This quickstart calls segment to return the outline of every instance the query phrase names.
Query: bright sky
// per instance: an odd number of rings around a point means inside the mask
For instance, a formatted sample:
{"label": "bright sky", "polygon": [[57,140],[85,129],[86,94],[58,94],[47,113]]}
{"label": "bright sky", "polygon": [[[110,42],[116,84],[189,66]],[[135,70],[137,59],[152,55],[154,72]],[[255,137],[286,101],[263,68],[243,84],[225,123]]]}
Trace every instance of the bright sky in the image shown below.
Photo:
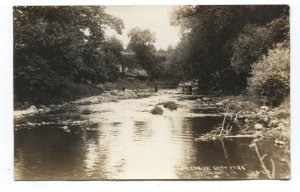
{"label": "bright sky", "polygon": [[113,30],[107,30],[107,36],[111,36],[114,35],[123,42],[124,47],[126,47],[129,41],[127,34],[132,28],[138,27],[142,29],[150,29],[151,32],[155,32],[156,36],[156,44],[155,42],[156,49],[166,49],[170,44],[175,45],[179,42],[180,38],[179,33],[179,28],[170,25],[170,16],[172,11],[175,6],[162,5],[154,6],[130,6],[106,6],[106,12],[119,18],[122,19],[125,26],[122,35],[117,35]]}

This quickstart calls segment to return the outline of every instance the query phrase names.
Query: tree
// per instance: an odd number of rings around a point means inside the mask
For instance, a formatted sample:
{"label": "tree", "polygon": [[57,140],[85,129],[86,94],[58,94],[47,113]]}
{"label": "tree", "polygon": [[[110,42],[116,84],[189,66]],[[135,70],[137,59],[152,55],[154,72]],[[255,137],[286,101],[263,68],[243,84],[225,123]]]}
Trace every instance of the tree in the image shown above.
{"label": "tree", "polygon": [[18,6],[14,8],[14,67],[15,97],[36,102],[44,102],[55,97],[59,97],[60,90],[65,89],[65,83],[80,82],[83,77],[87,77],[96,82],[103,81],[109,79],[104,72],[115,70],[115,66],[111,65],[105,58],[110,56],[105,54],[104,33],[105,28],[110,27],[120,33],[124,26],[121,20],[105,13],[105,8],[100,6],[63,6],[59,7],[55,6]]}
{"label": "tree", "polygon": [[233,50],[233,54],[231,58],[231,65],[237,73],[241,73],[245,75],[245,80],[249,75],[251,71],[251,65],[259,59],[262,55],[266,54],[269,49],[273,47],[274,44],[288,40],[289,36],[289,21],[286,15],[284,15],[271,21],[264,26],[253,25],[253,24],[246,25],[232,44]]}
{"label": "tree", "polygon": [[190,68],[189,70],[190,65],[187,64],[188,52],[188,44],[187,40],[183,37],[182,36],[181,40],[176,47],[172,49],[168,49],[168,55],[166,59],[166,65],[168,66],[168,70],[171,75],[170,76],[171,81],[174,81],[178,83],[179,81],[184,80],[182,81],[186,80],[191,79],[192,74]]}
{"label": "tree", "polygon": [[137,60],[144,70],[146,70],[151,79],[153,73],[155,60],[155,52],[156,50],[154,46],[155,40],[155,34],[151,32],[151,31],[147,29],[143,30],[139,28],[135,28],[131,30],[130,30],[128,34],[128,36],[130,39],[128,46],[128,48],[134,51],[135,52],[135,56]]}
{"label": "tree", "polygon": [[123,60],[122,55],[122,51],[124,51],[123,45],[121,41],[114,36],[107,38],[105,42],[107,49],[107,51],[112,53],[112,54],[116,56],[116,59],[119,61],[115,62],[122,66],[122,73],[124,73],[125,66]]}
{"label": "tree", "polygon": [[[236,42],[240,41],[236,37],[242,37],[247,29],[245,26],[257,26],[255,27],[249,27],[253,30],[263,30],[263,26],[271,22],[280,17],[287,12],[288,6],[184,6],[174,10],[171,23],[181,27],[182,41],[176,48],[180,58],[174,53],[175,59],[183,71],[182,78],[189,80],[198,79],[200,83],[205,83],[216,82],[213,86],[224,80],[230,80],[228,87],[234,88],[238,86],[246,86],[246,81],[247,77],[243,74],[238,74],[235,69],[241,67],[245,63],[238,62],[232,63],[238,56],[237,50],[241,48]],[[248,40],[254,45],[248,45],[255,47],[255,41]],[[247,43],[247,38],[240,40]],[[233,79],[228,78],[229,74]],[[218,81],[215,80],[218,76]],[[243,53],[241,55],[247,55]],[[251,32],[246,34],[251,34]]]}
{"label": "tree", "polygon": [[121,56],[121,52],[124,51],[123,45],[121,41],[114,36],[107,38],[105,41],[106,46],[108,50],[112,51],[117,57],[120,57]]}

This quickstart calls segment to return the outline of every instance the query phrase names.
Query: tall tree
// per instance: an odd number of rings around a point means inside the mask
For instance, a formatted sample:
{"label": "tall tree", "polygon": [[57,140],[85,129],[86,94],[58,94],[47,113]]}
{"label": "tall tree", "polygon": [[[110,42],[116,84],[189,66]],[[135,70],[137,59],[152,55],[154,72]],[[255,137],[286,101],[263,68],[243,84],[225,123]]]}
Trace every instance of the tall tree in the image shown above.
{"label": "tall tree", "polygon": [[239,73],[244,74],[245,80],[251,72],[251,65],[259,59],[262,55],[266,54],[269,49],[273,47],[276,43],[280,42],[287,41],[289,37],[289,20],[285,12],[281,17],[275,19],[263,26],[256,25],[252,24],[246,25],[239,34],[232,44],[233,53],[231,59],[231,65],[236,72]]}
{"label": "tall tree", "polygon": [[22,98],[26,97],[31,100],[40,100],[48,95],[49,98],[59,95],[60,90],[64,89],[62,82],[77,82],[85,76],[94,81],[102,81],[108,78],[104,72],[114,70],[114,66],[104,60],[108,56],[103,52],[104,48],[104,32],[105,28],[110,27],[120,33],[124,25],[121,20],[105,13],[105,8],[100,6],[36,6],[18,6],[14,8],[14,65],[15,95]]}
{"label": "tall tree", "polygon": [[139,28],[135,28],[131,30],[130,30],[128,34],[128,36],[130,39],[128,46],[128,48],[134,51],[135,52],[135,56],[137,60],[140,64],[144,70],[146,70],[151,79],[153,73],[155,60],[155,52],[156,50],[154,45],[155,41],[155,34],[149,30],[147,29],[144,30]]}
{"label": "tall tree", "polygon": [[232,56],[237,49],[233,45],[240,33],[245,30],[245,26],[253,24],[258,27],[263,26],[279,17],[285,12],[286,6],[183,6],[174,11],[171,24],[181,26],[182,41],[176,49],[180,49],[177,51],[183,58],[177,59],[177,61],[185,62],[178,66],[182,66],[181,70],[185,79],[199,79],[199,82],[208,83],[213,81],[218,83],[225,79],[230,81],[227,87],[246,86],[246,78],[236,73],[233,68],[232,61]]}
{"label": "tall tree", "polygon": [[121,69],[124,74],[125,66],[122,60],[122,51],[124,51],[124,48],[122,42],[114,36],[113,36],[106,39],[105,42],[107,48],[107,52],[111,52],[114,56],[115,54],[117,61],[118,59],[117,64],[121,65],[122,69]]}

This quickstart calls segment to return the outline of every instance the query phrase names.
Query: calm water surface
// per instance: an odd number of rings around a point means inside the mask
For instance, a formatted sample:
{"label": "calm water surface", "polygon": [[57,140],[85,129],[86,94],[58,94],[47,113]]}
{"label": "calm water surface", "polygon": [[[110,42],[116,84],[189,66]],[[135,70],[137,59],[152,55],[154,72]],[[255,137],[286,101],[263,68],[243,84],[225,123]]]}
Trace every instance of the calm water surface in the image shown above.
{"label": "calm water surface", "polygon": [[[241,179],[249,178],[261,170],[260,165],[253,148],[249,147],[251,139],[235,139],[219,141],[199,142],[194,139],[209,131],[215,126],[222,123],[222,117],[215,115],[196,113],[198,100],[182,99],[180,94],[162,94],[148,98],[124,100],[117,102],[113,102],[81,106],[68,107],[53,113],[34,118],[30,117],[16,122],[15,131],[15,180],[58,180],[65,179],[69,180],[102,179],[217,179],[221,178],[230,179],[237,178]],[[261,154],[266,153],[276,161],[276,178],[288,178],[288,168],[286,163],[282,161],[283,149],[273,145],[273,141],[267,139],[257,143]],[[149,112],[157,103],[171,100],[180,104],[177,110],[171,111],[165,108],[163,115],[153,115]],[[20,125],[25,122],[40,123],[36,125]],[[258,178],[267,178],[262,173]]]}

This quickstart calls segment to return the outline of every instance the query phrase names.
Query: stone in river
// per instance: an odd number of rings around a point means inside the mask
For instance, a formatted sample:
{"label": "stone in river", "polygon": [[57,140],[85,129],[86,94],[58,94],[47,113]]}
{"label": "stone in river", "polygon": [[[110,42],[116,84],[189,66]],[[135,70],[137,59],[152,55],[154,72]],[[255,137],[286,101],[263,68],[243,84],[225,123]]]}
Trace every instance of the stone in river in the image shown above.
{"label": "stone in river", "polygon": [[255,129],[258,130],[263,129],[264,128],[262,124],[258,123],[257,122],[254,126]]}

